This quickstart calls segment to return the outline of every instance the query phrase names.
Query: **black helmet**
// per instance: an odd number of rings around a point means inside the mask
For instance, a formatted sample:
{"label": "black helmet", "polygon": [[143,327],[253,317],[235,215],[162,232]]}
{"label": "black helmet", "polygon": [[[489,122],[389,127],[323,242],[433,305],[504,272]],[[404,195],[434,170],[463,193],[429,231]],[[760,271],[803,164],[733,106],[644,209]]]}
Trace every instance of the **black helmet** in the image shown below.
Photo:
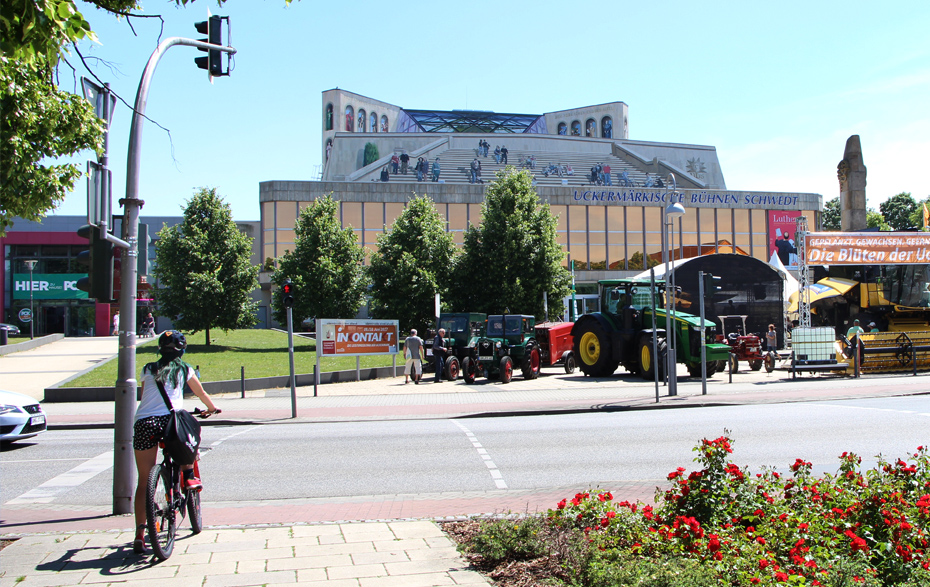
{"label": "black helmet", "polygon": [[173,353],[178,353],[178,356],[183,355],[187,345],[185,336],[180,331],[172,330],[168,330],[161,334],[158,341],[159,352],[163,355]]}

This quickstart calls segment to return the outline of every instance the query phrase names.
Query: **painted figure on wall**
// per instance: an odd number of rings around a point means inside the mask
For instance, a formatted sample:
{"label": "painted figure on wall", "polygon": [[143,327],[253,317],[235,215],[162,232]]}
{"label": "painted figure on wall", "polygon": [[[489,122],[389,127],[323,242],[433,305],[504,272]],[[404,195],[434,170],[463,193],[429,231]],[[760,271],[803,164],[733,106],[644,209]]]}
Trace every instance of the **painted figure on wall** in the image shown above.
{"label": "painted figure on wall", "polygon": [[347,106],[345,110],[345,130],[351,133],[354,129],[354,110],[352,106]]}
{"label": "painted figure on wall", "polygon": [[561,135],[567,135],[567,125],[564,123],[559,123],[558,126],[558,134]]}
{"label": "painted figure on wall", "polygon": [[388,117],[382,114],[381,119],[381,132],[389,132]]}
{"label": "painted figure on wall", "polygon": [[581,136],[581,125],[579,121],[573,121],[571,124],[571,135],[574,136]]}
{"label": "painted figure on wall", "polygon": [[359,108],[358,112],[357,123],[357,132],[365,132],[366,119],[367,115],[365,110]]}
{"label": "painted figure on wall", "polygon": [[585,132],[585,137],[594,137],[596,133],[595,127],[596,127],[594,119],[589,119],[586,121]]}
{"label": "painted figure on wall", "polygon": [[602,128],[601,134],[603,138],[612,138],[612,118],[608,116],[603,118],[601,122]]}
{"label": "painted figure on wall", "polygon": [[325,127],[327,131],[333,130],[333,104],[328,104],[326,108],[325,117]]}
{"label": "painted figure on wall", "polygon": [[325,160],[328,162],[332,153],[333,143],[332,139],[328,139],[326,144],[325,155]]}
{"label": "painted figure on wall", "polygon": [[377,120],[378,122],[377,114],[373,112],[370,115],[370,128],[372,133],[376,133],[378,131]]}

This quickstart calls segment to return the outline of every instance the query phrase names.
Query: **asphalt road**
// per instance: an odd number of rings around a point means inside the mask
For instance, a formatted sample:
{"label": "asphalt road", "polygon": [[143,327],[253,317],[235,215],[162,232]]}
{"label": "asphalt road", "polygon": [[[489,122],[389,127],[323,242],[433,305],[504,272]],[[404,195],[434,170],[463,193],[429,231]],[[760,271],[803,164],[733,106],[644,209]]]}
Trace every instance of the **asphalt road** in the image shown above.
{"label": "asphalt road", "polygon": [[[613,482],[643,480],[660,484],[675,467],[692,467],[693,448],[702,437],[718,437],[727,428],[735,441],[732,461],[756,470],[769,464],[783,470],[798,457],[814,463],[814,472],[836,472],[838,455],[846,450],[859,454],[868,467],[879,453],[890,459],[907,456],[919,445],[930,445],[930,396],[651,411],[475,418],[205,427],[202,468],[205,484],[204,502],[347,496],[368,496],[504,489],[529,489],[584,484],[609,488]],[[96,506],[112,503],[112,432],[108,430],[52,430],[32,440],[4,447],[0,461],[0,504],[28,502]]]}

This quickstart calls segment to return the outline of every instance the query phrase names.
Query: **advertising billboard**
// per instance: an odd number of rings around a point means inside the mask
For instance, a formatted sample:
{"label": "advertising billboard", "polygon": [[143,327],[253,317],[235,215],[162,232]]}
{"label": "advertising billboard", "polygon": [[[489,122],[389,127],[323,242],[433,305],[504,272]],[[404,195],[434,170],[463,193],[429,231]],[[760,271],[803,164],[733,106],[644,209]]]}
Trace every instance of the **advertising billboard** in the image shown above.
{"label": "advertising billboard", "polygon": [[319,356],[348,356],[398,354],[398,344],[399,322],[395,320],[358,320],[318,319],[316,329]]}

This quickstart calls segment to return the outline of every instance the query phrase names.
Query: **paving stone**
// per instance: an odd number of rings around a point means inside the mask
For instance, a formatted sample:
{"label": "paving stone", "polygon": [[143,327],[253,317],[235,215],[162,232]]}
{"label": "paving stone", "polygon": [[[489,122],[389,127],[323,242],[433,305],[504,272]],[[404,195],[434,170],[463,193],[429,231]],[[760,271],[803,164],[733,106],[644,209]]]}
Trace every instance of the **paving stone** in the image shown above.
{"label": "paving stone", "polygon": [[351,558],[354,564],[370,564],[396,562],[409,562],[410,560],[405,551],[392,551],[390,552],[378,552],[356,553],[352,554]]}
{"label": "paving stone", "polygon": [[359,578],[360,587],[442,587],[455,584],[452,578],[446,573],[435,573],[431,574],[412,575],[396,576],[384,576],[368,578]]}
{"label": "paving stone", "polygon": [[297,577],[295,571],[277,571],[271,572],[240,574],[208,575],[203,583],[203,587],[234,587],[255,586],[296,583]]}
{"label": "paving stone", "polygon": [[229,552],[217,552],[212,555],[211,562],[237,561],[254,560],[264,560],[278,558],[294,558],[294,549],[290,547],[283,548],[268,549],[264,548],[251,550],[241,550]]}
{"label": "paving stone", "polygon": [[365,577],[376,577],[386,575],[386,570],[383,564],[369,564],[367,565],[356,565],[341,567],[333,567],[327,568],[327,576],[332,579],[360,578]]}
{"label": "paving stone", "polygon": [[377,541],[373,542],[374,547],[377,551],[390,552],[404,550],[428,549],[429,547],[423,539],[417,538],[413,539],[400,539],[389,541]]}
{"label": "paving stone", "polygon": [[278,570],[296,570],[317,568],[322,569],[330,567],[349,566],[353,565],[353,557],[348,554],[339,554],[337,555],[319,556],[273,559],[267,561],[267,570],[271,571]]}
{"label": "paving stone", "polygon": [[405,539],[410,538],[437,538],[435,537],[446,538],[440,527],[435,523],[431,521],[414,521],[406,522],[388,523],[389,527],[397,538]]}

